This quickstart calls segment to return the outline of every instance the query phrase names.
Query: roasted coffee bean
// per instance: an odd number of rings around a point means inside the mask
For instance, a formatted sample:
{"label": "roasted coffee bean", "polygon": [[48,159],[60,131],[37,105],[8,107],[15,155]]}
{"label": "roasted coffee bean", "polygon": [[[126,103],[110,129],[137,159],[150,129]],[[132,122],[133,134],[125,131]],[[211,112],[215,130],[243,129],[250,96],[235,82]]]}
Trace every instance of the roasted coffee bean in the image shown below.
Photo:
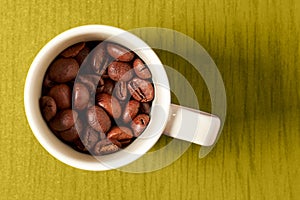
{"label": "roasted coffee bean", "polygon": [[115,81],[129,81],[133,76],[133,70],[129,63],[113,61],[108,67],[108,74],[111,79]]}
{"label": "roasted coffee bean", "polygon": [[138,58],[134,60],[133,64],[134,70],[137,76],[143,79],[147,79],[151,78],[151,73],[149,69],[143,62],[141,59]]}
{"label": "roasted coffee bean", "polygon": [[128,96],[127,93],[127,83],[123,81],[120,81],[116,83],[114,90],[114,94],[119,100],[124,101],[126,100]]}
{"label": "roasted coffee bean", "polygon": [[73,57],[77,56],[80,51],[85,47],[85,43],[84,42],[80,42],[80,43],[75,44],[69,47],[62,52],[61,55],[66,58]]}
{"label": "roasted coffee bean", "polygon": [[109,117],[105,111],[101,108],[98,106],[91,106],[87,111],[86,116],[87,114],[87,120],[90,126],[97,131],[106,133],[110,128],[111,126],[111,121]]}
{"label": "roasted coffee bean", "polygon": [[94,149],[93,148],[98,141],[99,139],[99,133],[92,128],[93,127],[87,126],[85,130],[83,132],[82,136],[80,136],[81,140],[82,140],[82,144],[84,145],[86,149],[90,151]]}
{"label": "roasted coffee bean", "polygon": [[149,116],[151,109],[151,107],[149,103],[145,102],[143,104],[142,102],[140,107],[141,113],[148,114]]}
{"label": "roasted coffee bean", "polygon": [[94,154],[97,155],[103,155],[113,153],[119,150],[119,147],[111,142],[110,140],[104,139],[106,140],[102,140],[97,143],[94,148]]}
{"label": "roasted coffee bean", "polygon": [[47,122],[51,120],[56,114],[57,110],[57,107],[55,101],[52,97],[48,96],[43,96],[42,98],[41,96],[39,103],[40,103],[40,107],[42,112],[42,114],[44,118]]}
{"label": "roasted coffee bean", "polygon": [[110,55],[117,60],[125,62],[127,62],[131,61],[134,57],[134,53],[124,47],[121,46],[117,44],[112,43],[108,43],[107,46],[107,50]]}
{"label": "roasted coffee bean", "polygon": [[81,65],[85,64],[86,61],[85,60],[89,54],[90,53],[90,49],[88,47],[84,47],[78,54],[75,58],[77,61],[79,65],[80,68],[81,66]]}
{"label": "roasted coffee bean", "polygon": [[75,83],[73,89],[73,108],[78,110],[82,110],[86,108],[89,102],[90,98],[90,94],[87,88],[81,83]]}
{"label": "roasted coffee bean", "polygon": [[122,110],[120,104],[117,99],[113,96],[105,93],[98,93],[96,97],[96,103],[100,106],[105,109],[105,110],[108,114],[116,119],[120,117]]}
{"label": "roasted coffee bean", "polygon": [[83,125],[80,119],[78,118],[76,122],[71,128],[61,132],[59,132],[60,137],[65,141],[68,142],[72,142],[77,139],[78,139],[81,132],[83,128]]}
{"label": "roasted coffee bean", "polygon": [[76,122],[78,117],[78,113],[76,111],[69,109],[67,109],[60,112],[51,120],[49,124],[51,128],[52,129],[56,131],[64,131],[71,128],[75,123]]}
{"label": "roasted coffee bean", "polygon": [[109,139],[118,140],[118,141],[131,139],[133,137],[133,133],[132,133],[131,129],[124,126],[120,127],[116,126],[114,128],[113,126],[109,132],[108,131],[107,138]]}
{"label": "roasted coffee bean", "polygon": [[106,78],[105,80],[104,78],[104,86],[102,92],[105,93],[112,95],[114,88],[114,81],[113,81],[110,79]]}
{"label": "roasted coffee bean", "polygon": [[79,68],[79,66],[76,60],[72,58],[60,58],[56,60],[50,65],[49,72],[49,76],[50,80],[55,81],[53,82],[64,83],[73,80],[76,76],[78,72]]}
{"label": "roasted coffee bean", "polygon": [[64,84],[58,84],[60,85],[55,85],[55,86],[51,88],[48,94],[48,96],[52,97],[55,101],[58,109],[63,110],[61,109],[66,109],[71,107],[71,90],[68,85]]}
{"label": "roasted coffee bean", "polygon": [[141,136],[140,135],[144,130],[147,126],[150,120],[149,116],[145,114],[140,114],[136,116],[133,120],[131,124],[131,127],[133,131],[135,137]]}
{"label": "roasted coffee bean", "polygon": [[123,112],[122,118],[124,122],[124,123],[128,123],[128,122],[132,121],[132,120],[137,114],[139,110],[140,104],[138,101],[134,100],[130,100],[127,104]]}
{"label": "roasted coffee bean", "polygon": [[91,59],[91,66],[95,73],[102,75],[104,71],[105,71],[108,66],[108,56],[106,54],[106,50],[105,52],[106,47],[105,43],[101,43],[93,49]]}
{"label": "roasted coffee bean", "polygon": [[104,81],[103,80],[99,75],[87,74],[81,74],[83,75],[79,75],[78,78],[81,83],[85,84],[91,94],[95,94],[97,90],[98,92],[98,86],[101,89],[103,89],[104,85]]}
{"label": "roasted coffee bean", "polygon": [[131,94],[133,97],[135,99],[141,102],[148,102],[152,100],[153,100],[154,94],[154,90],[152,84],[148,81],[141,79],[137,78],[133,78],[128,84],[128,89]]}
{"label": "roasted coffee bean", "polygon": [[81,75],[77,76],[78,80],[86,86],[91,93],[93,92],[95,93],[98,82],[100,78],[100,76],[92,74],[79,74]]}

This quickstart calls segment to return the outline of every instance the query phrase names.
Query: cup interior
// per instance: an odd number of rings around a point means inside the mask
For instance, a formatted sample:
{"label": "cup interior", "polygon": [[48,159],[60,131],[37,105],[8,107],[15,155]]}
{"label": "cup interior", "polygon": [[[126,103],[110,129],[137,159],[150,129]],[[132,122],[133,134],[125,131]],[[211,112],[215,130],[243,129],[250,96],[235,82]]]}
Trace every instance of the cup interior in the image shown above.
{"label": "cup interior", "polygon": [[[124,30],[114,27],[102,25],[87,25],[74,28],[64,32],[55,37],[42,48],[35,58],[31,65],[27,75],[24,92],[24,98],[25,110],[28,122],[35,136],[42,146],[53,156],[66,164],[80,169],[97,171],[113,169],[121,167],[130,163],[137,159],[147,152],[157,141],[165,128],[167,122],[170,104],[170,94],[168,78],[161,62],[152,49],[142,40],[136,36]],[[48,127],[41,114],[39,106],[39,99],[41,95],[42,82],[47,69],[50,64],[61,51],[74,44],[80,42],[94,40],[108,40],[122,45],[132,50],[147,64],[151,72],[155,91],[155,96],[152,103],[151,118],[149,124],[140,137],[137,138],[134,142],[124,149],[112,154],[100,156],[94,156],[78,152],[62,142],[56,137]]]}

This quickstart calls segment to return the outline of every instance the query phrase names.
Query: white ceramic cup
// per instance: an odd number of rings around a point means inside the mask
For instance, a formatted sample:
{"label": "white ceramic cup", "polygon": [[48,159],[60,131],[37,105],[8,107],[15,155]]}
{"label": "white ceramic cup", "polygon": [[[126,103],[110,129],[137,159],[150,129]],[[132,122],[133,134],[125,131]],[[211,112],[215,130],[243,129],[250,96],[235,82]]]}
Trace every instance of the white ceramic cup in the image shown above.
{"label": "white ceramic cup", "polygon": [[[152,49],[142,40],[136,36],[124,30],[114,27],[103,25],[85,25],[68,30],[58,35],[45,45],[36,56],[29,69],[25,84],[24,95],[25,112],[30,126],[35,136],[42,146],[53,156],[64,163],[74,167],[86,170],[100,171],[104,170],[115,169],[133,162],[147,152],[157,141],[163,133],[172,137],[188,141],[205,146],[209,146],[213,145],[217,137],[220,126],[220,119],[216,116],[196,110],[191,109],[172,104],[170,100],[170,92],[168,78],[161,62]],[[155,96],[152,104],[151,115],[151,119],[147,127],[140,137],[127,147],[125,149],[112,154],[96,157],[78,152],[73,149],[62,142],[51,132],[41,114],[39,106],[39,99],[41,96],[41,90],[44,75],[49,65],[60,52],[73,44],[84,41],[92,41],[94,40],[109,40],[120,44],[134,51],[148,66],[152,74],[155,92]],[[184,132],[181,131],[183,126]]]}

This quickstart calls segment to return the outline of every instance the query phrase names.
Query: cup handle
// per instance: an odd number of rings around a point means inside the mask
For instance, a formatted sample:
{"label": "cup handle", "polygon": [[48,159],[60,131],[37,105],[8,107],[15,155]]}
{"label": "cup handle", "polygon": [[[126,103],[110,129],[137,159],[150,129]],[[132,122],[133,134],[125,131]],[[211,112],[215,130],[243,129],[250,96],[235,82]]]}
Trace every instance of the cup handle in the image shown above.
{"label": "cup handle", "polygon": [[169,117],[164,133],[166,135],[178,139],[187,141],[204,146],[210,146],[214,144],[218,135],[221,123],[220,119],[217,116],[197,110],[173,104],[171,104],[170,108]]}

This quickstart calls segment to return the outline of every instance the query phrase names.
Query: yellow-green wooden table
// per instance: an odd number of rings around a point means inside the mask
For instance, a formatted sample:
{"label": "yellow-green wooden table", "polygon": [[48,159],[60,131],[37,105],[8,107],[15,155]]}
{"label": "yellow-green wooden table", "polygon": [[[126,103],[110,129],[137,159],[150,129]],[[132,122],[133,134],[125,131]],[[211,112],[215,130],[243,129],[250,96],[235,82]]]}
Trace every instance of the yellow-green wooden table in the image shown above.
{"label": "yellow-green wooden table", "polygon": [[[238,200],[249,199],[300,199],[300,55],[300,0],[200,0],[196,1],[182,0],[124,1],[112,0],[75,0],[71,1],[1,0],[0,5],[0,140],[0,199],[92,199],[185,199],[234,199]],[[23,103],[23,92],[26,75],[33,58],[44,44],[58,34],[70,28],[85,24],[105,24],[128,29],[143,27],[160,27],[172,29],[185,34],[199,42],[210,54],[215,61],[223,78],[227,94],[227,119],[219,142],[208,156],[202,159],[198,158],[199,146],[193,145],[174,163],[162,169],[150,173],[134,174],[115,170],[103,172],[89,172],[70,167],[58,161],[45,151],[34,137],[26,120]],[[156,50],[162,61],[183,73],[195,89],[202,110],[210,111],[211,104],[204,82],[188,68],[185,61],[169,53]],[[167,143],[170,139],[164,136],[154,148],[159,148]]]}

